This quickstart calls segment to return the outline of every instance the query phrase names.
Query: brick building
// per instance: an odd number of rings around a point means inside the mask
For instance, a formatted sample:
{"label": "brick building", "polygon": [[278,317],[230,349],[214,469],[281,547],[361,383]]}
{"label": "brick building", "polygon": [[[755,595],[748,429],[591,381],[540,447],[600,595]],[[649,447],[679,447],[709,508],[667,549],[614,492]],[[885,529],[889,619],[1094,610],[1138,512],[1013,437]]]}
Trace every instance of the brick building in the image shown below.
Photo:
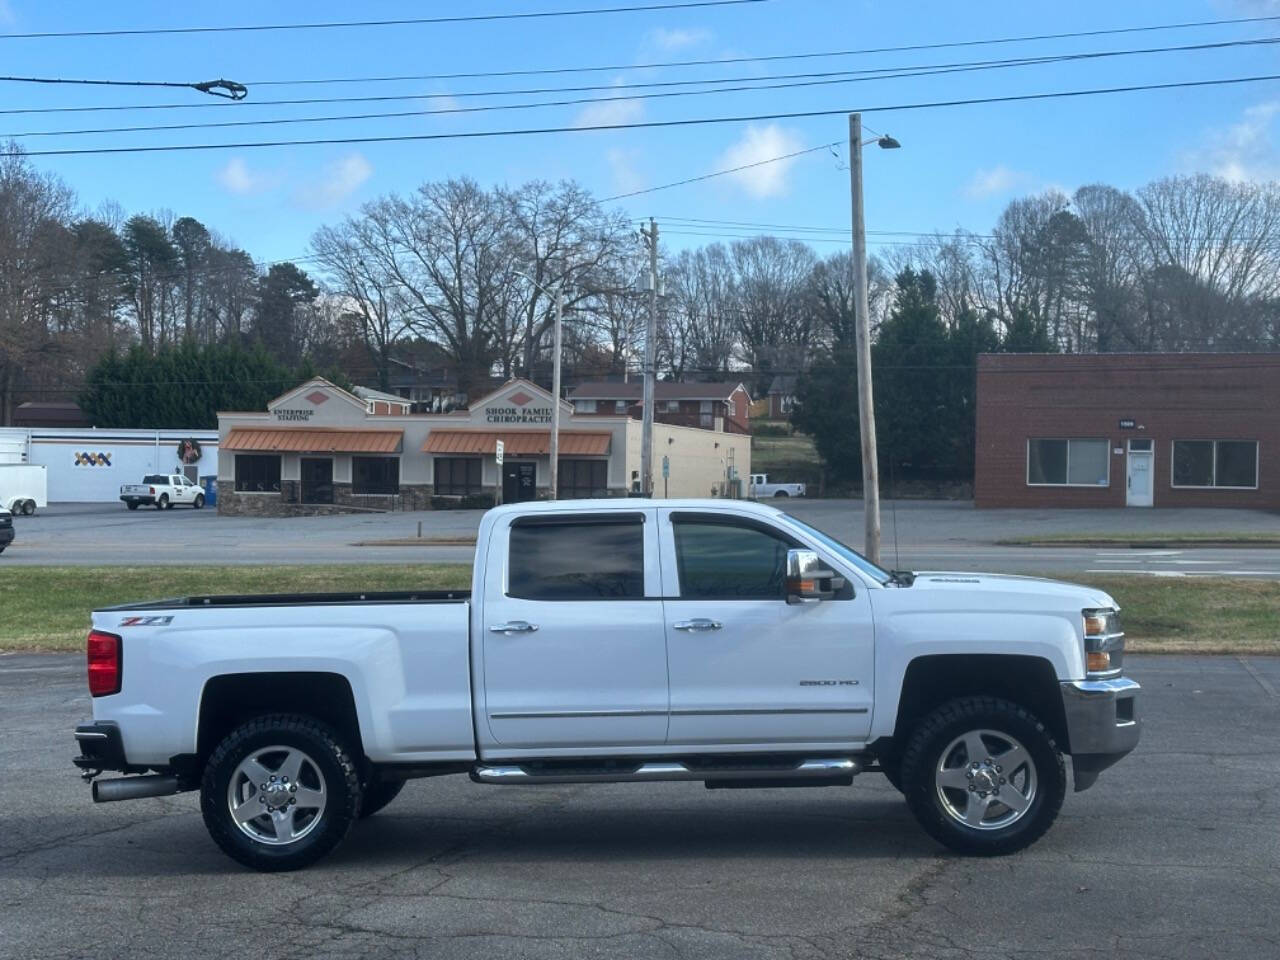
{"label": "brick building", "polygon": [[[728,432],[746,434],[750,432],[750,411],[751,399],[744,384],[739,382],[655,382],[655,422],[708,429],[720,429],[716,421],[723,421],[722,428]],[[623,415],[639,418],[642,413],[643,384],[640,380],[625,383],[611,382],[586,383],[571,391],[568,398],[578,416],[610,416]]]}
{"label": "brick building", "polygon": [[1280,354],[1114,354],[1090,355],[995,354],[978,357],[975,471],[975,502],[978,507],[1280,507]]}

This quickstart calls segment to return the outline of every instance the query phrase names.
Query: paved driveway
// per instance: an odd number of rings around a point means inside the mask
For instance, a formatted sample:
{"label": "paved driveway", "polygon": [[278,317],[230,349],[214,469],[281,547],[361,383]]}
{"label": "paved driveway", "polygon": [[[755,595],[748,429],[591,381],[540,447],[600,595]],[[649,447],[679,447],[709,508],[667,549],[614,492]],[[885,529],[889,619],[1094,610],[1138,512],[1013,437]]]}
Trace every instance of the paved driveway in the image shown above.
{"label": "paved driveway", "polygon": [[71,766],[71,726],[89,713],[79,656],[0,656],[0,954],[0,958],[150,957],[353,958],[722,958],[728,960],[910,957],[949,960],[1112,957],[1259,960],[1280,953],[1280,911],[1275,910],[1280,853],[1280,659],[1130,657],[1132,674],[1146,685],[1144,742],[1085,794],[1069,795],[1060,822],[1041,842],[1022,854],[988,861],[947,855],[918,830],[898,796],[877,774],[840,788],[709,792],[694,784],[481,787],[459,777],[415,782],[385,812],[358,826],[336,854],[307,872],[277,876],[249,873],[222,856],[205,834],[193,795],[94,806]]}

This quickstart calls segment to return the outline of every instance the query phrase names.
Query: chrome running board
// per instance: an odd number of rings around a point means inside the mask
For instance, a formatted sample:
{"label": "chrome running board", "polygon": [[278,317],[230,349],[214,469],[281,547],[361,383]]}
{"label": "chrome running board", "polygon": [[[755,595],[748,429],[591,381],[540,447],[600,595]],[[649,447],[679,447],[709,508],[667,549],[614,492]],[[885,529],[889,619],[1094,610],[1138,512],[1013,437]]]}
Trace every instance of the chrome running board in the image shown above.
{"label": "chrome running board", "polygon": [[862,770],[862,761],[855,757],[835,757],[754,763],[740,759],[732,762],[656,761],[634,761],[591,764],[559,764],[549,761],[521,764],[477,764],[469,774],[475,782],[490,784],[579,783],[678,781],[704,781],[710,784],[748,781],[763,786],[773,783],[779,786],[806,783],[847,783]]}

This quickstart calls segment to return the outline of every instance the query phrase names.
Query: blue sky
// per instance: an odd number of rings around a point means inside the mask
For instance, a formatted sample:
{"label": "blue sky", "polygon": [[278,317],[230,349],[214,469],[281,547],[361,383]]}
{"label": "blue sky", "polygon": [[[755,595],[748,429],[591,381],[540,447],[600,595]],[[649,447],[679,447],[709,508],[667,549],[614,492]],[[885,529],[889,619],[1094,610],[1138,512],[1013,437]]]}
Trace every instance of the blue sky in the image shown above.
{"label": "blue sky", "polygon": [[[5,73],[88,78],[200,80],[224,76],[251,84],[249,102],[182,109],[0,116],[0,135],[95,127],[410,110],[415,102],[276,107],[251,105],[254,100],[313,96],[432,95],[419,106],[446,108],[464,91],[887,67],[1280,36],[1280,22],[768,64],[649,70],[633,65],[657,61],[783,54],[1087,30],[1280,13],[1276,0],[1137,3],[873,3],[862,0],[771,0],[742,6],[513,22],[264,33],[1,40]],[[313,231],[385,193],[408,191],[422,181],[466,174],[486,185],[573,177],[602,197],[637,190],[844,138],[847,121],[838,117],[500,139],[219,150],[197,153],[36,158],[75,189],[86,211],[113,199],[130,212],[166,210],[191,215],[264,261],[304,255]],[[1051,186],[1067,190],[1099,180],[1130,189],[1159,176],[1204,170],[1236,178],[1272,178],[1280,168],[1272,135],[1280,108],[1280,83],[931,110],[865,113],[867,126],[897,136],[904,149],[866,154],[868,230],[988,229],[1008,199]],[[1154,55],[830,86],[454,116],[427,116],[271,127],[21,138],[27,149],[418,133],[829,109],[857,109],[906,102],[1280,72],[1276,48],[1261,47]],[[383,18],[609,6],[614,0],[561,0],[268,4],[235,7],[148,2],[108,5],[79,0],[0,0],[0,33]],[[630,214],[842,228],[849,224],[848,175],[841,156],[824,152],[618,203]],[[193,91],[35,88],[8,83],[0,108],[211,102]],[[597,74],[332,86],[260,86],[261,81],[615,64],[632,67]],[[667,225],[666,241],[676,247],[708,242],[727,228]]]}

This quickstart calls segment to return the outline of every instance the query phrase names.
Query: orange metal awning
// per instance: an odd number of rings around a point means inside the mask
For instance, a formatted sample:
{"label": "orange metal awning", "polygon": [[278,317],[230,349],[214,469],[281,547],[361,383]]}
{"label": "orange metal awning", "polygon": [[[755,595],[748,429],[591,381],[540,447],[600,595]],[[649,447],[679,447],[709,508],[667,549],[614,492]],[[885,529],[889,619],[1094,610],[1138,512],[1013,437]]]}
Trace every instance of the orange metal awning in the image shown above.
{"label": "orange metal awning", "polygon": [[[471,454],[494,455],[496,441],[501,440],[504,444],[504,454],[513,456],[548,455],[550,447],[550,431],[502,431],[438,429],[432,430],[422,448],[423,452],[434,454]],[[559,435],[559,456],[604,456],[609,454],[611,434],[607,432],[561,431]]]}
{"label": "orange metal awning", "polygon": [[400,453],[403,440],[403,430],[352,430],[317,428],[233,428],[224,444],[223,449],[246,452],[353,453]]}

